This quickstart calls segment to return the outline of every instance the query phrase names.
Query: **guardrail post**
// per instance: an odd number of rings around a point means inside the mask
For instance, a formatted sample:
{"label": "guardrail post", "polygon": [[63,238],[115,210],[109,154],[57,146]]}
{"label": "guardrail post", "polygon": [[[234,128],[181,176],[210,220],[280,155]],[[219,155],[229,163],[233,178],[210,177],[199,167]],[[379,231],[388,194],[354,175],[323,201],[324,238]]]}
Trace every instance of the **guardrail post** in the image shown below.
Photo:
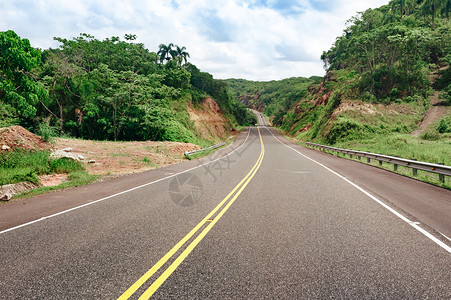
{"label": "guardrail post", "polygon": [[[439,180],[443,183],[445,183],[445,175],[443,174],[439,174]],[[437,163],[440,165],[444,165],[444,163]]]}
{"label": "guardrail post", "polygon": [[370,163],[371,161],[371,160],[368,156],[367,158],[367,163]]}
{"label": "guardrail post", "polygon": [[379,166],[382,166],[383,165],[383,161],[381,160],[379,160]]}
{"label": "guardrail post", "polygon": [[[418,172],[419,171],[415,168],[412,168],[412,172],[413,176],[417,176]],[[414,161],[416,161],[416,159],[411,159]]]}
{"label": "guardrail post", "polygon": [[398,169],[398,165],[396,164],[394,164],[394,171],[397,171]]}

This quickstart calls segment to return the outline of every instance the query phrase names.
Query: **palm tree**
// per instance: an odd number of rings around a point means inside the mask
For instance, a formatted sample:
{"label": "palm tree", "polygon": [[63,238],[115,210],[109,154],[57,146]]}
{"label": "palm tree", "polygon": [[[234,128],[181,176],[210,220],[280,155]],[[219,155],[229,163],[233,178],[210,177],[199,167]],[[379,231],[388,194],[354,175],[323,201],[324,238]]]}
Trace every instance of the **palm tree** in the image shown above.
{"label": "palm tree", "polygon": [[427,14],[431,14],[432,18],[432,28],[435,29],[435,17],[438,11],[439,11],[447,4],[446,1],[440,0],[425,0],[422,2],[422,6],[421,6],[423,13]]}
{"label": "palm tree", "polygon": [[443,3],[441,11],[442,15],[443,15],[448,19],[449,19],[449,15],[451,11],[451,0],[446,0],[444,4]]}
{"label": "palm tree", "polygon": [[411,0],[392,0],[390,4],[393,16],[398,9],[400,13],[400,19],[401,25],[403,22],[403,16],[406,12],[407,15],[409,15],[413,9],[415,5],[415,3]]}
{"label": "palm tree", "polygon": [[177,62],[181,65],[184,60],[186,64],[187,62],[187,57],[190,57],[189,53],[185,51],[187,49],[184,46],[180,48],[179,46],[176,46],[176,50],[175,51],[177,59]]}
{"label": "palm tree", "polygon": [[159,46],[159,50],[156,54],[160,56],[160,63],[163,63],[165,59],[168,61],[172,58],[169,57],[174,55],[172,55],[174,45],[173,43],[167,44],[169,45],[161,44]]}
{"label": "palm tree", "polygon": [[183,61],[187,62],[187,57],[190,57],[188,52],[184,51],[187,49],[184,47],[180,47],[171,43],[167,45],[163,44],[159,44],[159,51],[156,53],[159,55],[160,59],[160,63],[164,63],[164,60],[168,61],[172,59],[175,60],[178,65],[182,65]]}

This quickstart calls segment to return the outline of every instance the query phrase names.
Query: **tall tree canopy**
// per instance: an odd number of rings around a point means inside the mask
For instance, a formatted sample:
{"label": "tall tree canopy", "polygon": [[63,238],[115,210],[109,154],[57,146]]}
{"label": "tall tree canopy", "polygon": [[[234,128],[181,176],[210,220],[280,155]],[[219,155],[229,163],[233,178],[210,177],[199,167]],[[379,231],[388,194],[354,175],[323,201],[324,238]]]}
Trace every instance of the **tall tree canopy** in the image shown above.
{"label": "tall tree canopy", "polygon": [[[378,98],[406,96],[421,92],[427,92],[430,83],[428,77],[434,66],[446,64],[448,60],[444,58],[451,53],[451,25],[446,13],[442,8],[447,5],[448,0],[393,0],[387,5],[360,13],[349,21],[350,26],[346,29],[343,35],[337,38],[332,48],[321,56],[327,69],[332,70],[347,69],[354,70],[361,75],[360,88],[363,92],[367,92]],[[437,16],[440,21],[437,26]]]}
{"label": "tall tree canopy", "polygon": [[37,111],[36,107],[39,102],[39,98],[46,98],[47,94],[42,85],[34,81],[30,73],[40,62],[41,56],[40,51],[33,48],[27,39],[20,38],[15,32],[10,30],[5,32],[0,32],[0,101],[5,105],[0,112],[4,117],[18,115],[25,118],[30,118],[35,116]]}

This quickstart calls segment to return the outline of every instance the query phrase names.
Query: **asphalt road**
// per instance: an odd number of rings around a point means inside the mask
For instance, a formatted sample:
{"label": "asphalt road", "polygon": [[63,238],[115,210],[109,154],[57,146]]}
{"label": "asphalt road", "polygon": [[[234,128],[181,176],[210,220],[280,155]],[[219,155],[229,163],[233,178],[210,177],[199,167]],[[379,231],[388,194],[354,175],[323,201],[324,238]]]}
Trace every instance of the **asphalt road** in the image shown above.
{"label": "asphalt road", "polygon": [[451,236],[451,192],[385,171],[337,158],[292,144],[271,128],[260,126],[246,130],[230,147],[219,151],[213,156],[141,174],[0,206],[0,299],[136,299],[151,296],[155,299],[322,299],[326,298],[381,299],[451,299],[451,243],[445,236]]}

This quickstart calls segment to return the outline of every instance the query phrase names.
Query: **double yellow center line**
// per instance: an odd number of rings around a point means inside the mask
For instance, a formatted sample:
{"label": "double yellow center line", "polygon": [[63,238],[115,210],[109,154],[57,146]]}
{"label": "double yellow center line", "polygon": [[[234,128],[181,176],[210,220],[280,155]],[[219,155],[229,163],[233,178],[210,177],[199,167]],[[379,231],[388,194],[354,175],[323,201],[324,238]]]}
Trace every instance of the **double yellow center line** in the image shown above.
{"label": "double yellow center line", "polygon": [[183,246],[203,227],[205,227],[184,250],[150,286],[140,297],[139,300],[149,299],[166,280],[177,268],[183,261],[187,257],[206,235],[230,207],[242,192],[257,172],[262,162],[264,156],[265,150],[263,142],[259,128],[258,130],[261,146],[261,150],[259,158],[253,167],[249,172],[231,192],[199,223],[181,240],[149,270],[140,278],[126,291],[117,300],[123,300],[127,299],[131,296],[146,282],[172,257],[176,254],[179,249]]}

